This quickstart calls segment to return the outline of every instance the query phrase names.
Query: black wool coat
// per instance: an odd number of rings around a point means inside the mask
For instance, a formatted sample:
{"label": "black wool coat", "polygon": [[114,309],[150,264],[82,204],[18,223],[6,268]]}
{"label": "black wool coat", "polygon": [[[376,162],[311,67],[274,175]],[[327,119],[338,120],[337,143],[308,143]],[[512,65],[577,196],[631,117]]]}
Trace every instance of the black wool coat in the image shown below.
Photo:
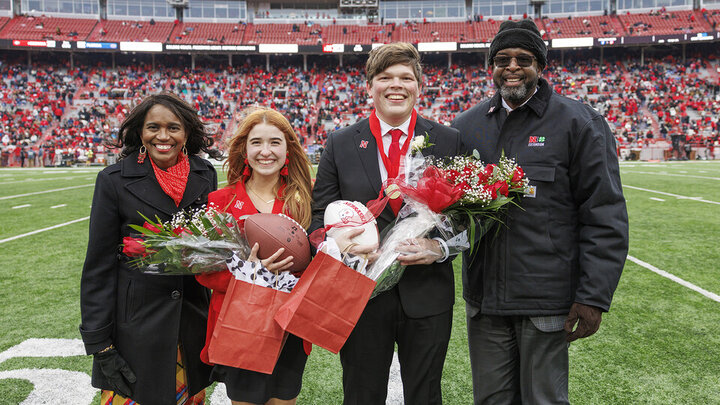
{"label": "black wool coat", "polygon": [[[204,345],[210,292],[198,283],[193,276],[169,276],[147,275],[130,266],[119,248],[124,237],[136,234],[128,225],[145,223],[140,213],[153,220],[156,215],[163,221],[169,220],[178,210],[200,208],[207,203],[208,194],[217,188],[217,177],[214,167],[207,161],[195,156],[190,156],[190,171],[184,195],[179,207],[162,189],[156,179],[149,158],[142,164],[137,164],[137,152],[100,172],[97,177],[91,212],[88,248],[81,278],[81,309],[82,321],[80,329],[87,353],[92,354],[113,343],[137,377],[137,382],[130,385],[133,392],[132,399],[141,404],[176,404],[175,393],[177,346],[182,343],[189,393],[193,395],[209,385],[211,368],[200,361],[199,353]],[[92,376],[92,385],[97,388],[111,389],[95,361]]]}

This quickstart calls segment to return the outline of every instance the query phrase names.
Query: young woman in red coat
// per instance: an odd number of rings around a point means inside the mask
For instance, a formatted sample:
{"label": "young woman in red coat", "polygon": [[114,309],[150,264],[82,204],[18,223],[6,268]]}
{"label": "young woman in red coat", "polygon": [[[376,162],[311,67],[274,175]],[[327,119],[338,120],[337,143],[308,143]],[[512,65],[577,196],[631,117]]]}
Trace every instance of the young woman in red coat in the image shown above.
{"label": "young woman in red coat", "polygon": [[[311,218],[311,188],[310,163],[296,135],[287,119],[274,110],[262,109],[250,114],[245,118],[231,141],[226,164],[228,186],[210,194],[208,200],[218,210],[232,213],[235,218],[258,213],[283,213],[293,218],[305,228],[309,226]],[[212,375],[214,379],[226,383],[228,396],[234,404],[294,404],[301,388],[302,376],[310,347],[305,348],[302,340],[294,335],[289,335],[274,370],[271,375],[215,364]],[[228,270],[195,276],[199,282],[213,290],[209,311],[206,344],[201,354],[201,359],[209,364],[207,352],[215,325],[232,275]],[[273,260],[282,252],[262,261],[262,265],[271,271],[278,272],[288,269],[292,264],[292,256],[280,261]]]}

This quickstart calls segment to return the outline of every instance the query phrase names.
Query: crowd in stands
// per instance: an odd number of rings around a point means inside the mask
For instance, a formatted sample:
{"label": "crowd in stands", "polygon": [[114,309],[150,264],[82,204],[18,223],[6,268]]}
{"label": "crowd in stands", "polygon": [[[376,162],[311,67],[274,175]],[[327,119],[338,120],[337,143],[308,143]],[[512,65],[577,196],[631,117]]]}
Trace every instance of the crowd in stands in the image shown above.
{"label": "crowd in stands", "polygon": [[[69,18],[40,15],[19,15],[12,17],[0,17],[0,39],[95,41],[147,41],[177,44],[230,44],[295,43],[300,45],[374,43],[386,41],[427,42],[489,42],[497,31],[501,19],[485,18],[481,15],[471,15],[463,22],[460,16],[456,21],[440,22],[430,18],[411,18],[404,21],[399,20],[372,22],[362,14],[345,14],[330,10],[281,9],[277,10],[257,10],[252,23],[244,20],[228,22],[194,22],[142,20],[114,20],[87,18]],[[546,16],[534,19],[546,40],[582,36],[602,37],[613,36],[645,36],[708,32],[715,31],[720,20],[720,10],[667,10],[663,7],[649,12],[614,14],[599,16]],[[526,13],[517,18],[528,18]]]}
{"label": "crowd in stands", "polygon": [[[314,66],[307,71],[292,65],[273,67],[270,71],[250,62],[234,67],[206,67],[196,70],[139,63],[111,68],[93,65],[60,68],[56,65],[38,63],[30,66],[3,60],[0,69],[0,145],[2,149],[2,166],[40,166],[76,164],[107,164],[111,156],[106,141],[115,139],[119,125],[133,105],[147,95],[160,91],[171,91],[187,99],[211,127],[220,146],[232,132],[248,107],[260,105],[283,111],[308,149],[313,150],[323,145],[329,133],[367,116],[373,104],[366,91],[363,68],[359,65],[324,67]],[[551,62],[544,73],[556,92],[583,100],[601,112],[615,132],[619,148],[640,148],[661,144],[678,149],[685,143],[708,150],[718,143],[720,108],[720,67],[716,55],[695,55],[683,63],[672,56],[645,59],[642,66],[636,58],[600,62],[581,53],[567,57],[563,63]],[[418,101],[419,113],[443,124],[449,124],[456,115],[495,92],[487,68],[462,62],[449,65],[425,63],[424,89]]]}

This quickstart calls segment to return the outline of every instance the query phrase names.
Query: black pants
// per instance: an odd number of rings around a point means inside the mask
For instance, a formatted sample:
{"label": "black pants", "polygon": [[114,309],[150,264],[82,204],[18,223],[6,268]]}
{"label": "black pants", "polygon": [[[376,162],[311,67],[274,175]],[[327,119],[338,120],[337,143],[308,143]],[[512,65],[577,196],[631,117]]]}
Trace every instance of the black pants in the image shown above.
{"label": "black pants", "polygon": [[566,334],[562,329],[550,332],[544,332],[538,329],[528,316],[501,316],[483,315],[479,313],[474,316],[467,316],[468,339],[473,382],[474,404],[569,404],[568,397],[568,344],[565,340]]}
{"label": "black pants", "polygon": [[396,287],[370,300],[355,328],[340,352],[343,371],[344,405],[384,405],[386,401],[389,373],[396,343],[397,343],[404,398],[406,405],[442,404],[441,383],[442,371],[448,346],[452,323],[452,310],[426,318],[409,318],[403,310]]}

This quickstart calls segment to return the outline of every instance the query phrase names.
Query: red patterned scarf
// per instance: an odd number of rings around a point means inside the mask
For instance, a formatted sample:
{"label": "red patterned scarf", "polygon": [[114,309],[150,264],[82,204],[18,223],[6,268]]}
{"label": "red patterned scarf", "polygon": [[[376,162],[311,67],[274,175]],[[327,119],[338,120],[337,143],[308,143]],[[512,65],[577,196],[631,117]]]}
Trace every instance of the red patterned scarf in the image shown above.
{"label": "red patterned scarf", "polygon": [[167,169],[167,171],[158,168],[152,159],[150,159],[156,178],[161,187],[166,194],[171,197],[178,207],[182,200],[187,183],[190,169],[189,160],[181,151],[178,156],[178,162],[173,166]]}

